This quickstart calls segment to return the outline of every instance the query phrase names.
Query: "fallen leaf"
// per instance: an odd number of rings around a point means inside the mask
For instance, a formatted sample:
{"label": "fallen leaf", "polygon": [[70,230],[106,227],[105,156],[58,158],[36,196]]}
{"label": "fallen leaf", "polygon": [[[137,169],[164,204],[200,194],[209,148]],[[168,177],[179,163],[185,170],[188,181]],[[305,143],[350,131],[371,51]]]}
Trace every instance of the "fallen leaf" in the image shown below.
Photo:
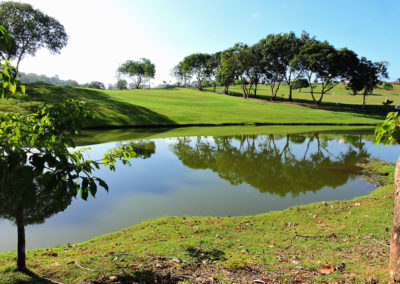
{"label": "fallen leaf", "polygon": [[324,267],[318,270],[320,272],[318,273],[325,274],[329,274],[334,272],[334,265],[332,264],[327,264],[323,266]]}

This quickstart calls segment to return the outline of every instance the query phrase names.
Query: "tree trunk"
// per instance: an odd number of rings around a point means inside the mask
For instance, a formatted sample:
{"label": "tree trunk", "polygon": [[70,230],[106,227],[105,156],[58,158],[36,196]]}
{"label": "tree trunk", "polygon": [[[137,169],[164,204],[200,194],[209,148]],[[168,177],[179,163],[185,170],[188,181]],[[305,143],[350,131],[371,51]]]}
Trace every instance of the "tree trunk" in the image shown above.
{"label": "tree trunk", "polygon": [[394,199],[394,214],[393,225],[391,234],[390,251],[390,279],[391,283],[400,283],[400,195],[399,197],[400,191],[400,159],[399,157],[396,167],[394,179],[395,190]]}
{"label": "tree trunk", "polygon": [[293,101],[292,96],[292,88],[293,87],[289,86],[289,98],[288,99],[291,103]]}
{"label": "tree trunk", "polygon": [[225,84],[224,90],[224,94],[228,94],[229,84],[227,87]]}
{"label": "tree trunk", "polygon": [[25,242],[25,236],[24,217],[23,206],[21,202],[17,204],[16,213],[16,220],[18,237],[17,252],[18,255],[17,260],[17,264],[18,270],[23,271],[27,271],[26,264]]}
{"label": "tree trunk", "polygon": [[366,95],[364,92],[363,97],[363,107],[361,108],[365,109],[365,107]]}

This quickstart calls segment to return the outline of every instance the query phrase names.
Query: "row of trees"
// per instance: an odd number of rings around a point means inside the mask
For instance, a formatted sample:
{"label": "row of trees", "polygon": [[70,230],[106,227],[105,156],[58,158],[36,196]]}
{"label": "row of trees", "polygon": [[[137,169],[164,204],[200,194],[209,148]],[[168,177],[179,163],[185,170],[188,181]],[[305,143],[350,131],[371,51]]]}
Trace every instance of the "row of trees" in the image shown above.
{"label": "row of trees", "polygon": [[241,83],[244,99],[251,95],[256,96],[259,83],[269,86],[271,93],[271,100],[275,100],[282,82],[289,87],[288,101],[294,100],[292,90],[299,85],[299,80],[307,81],[312,99],[315,103],[320,104],[325,94],[341,82],[345,82],[354,93],[363,92],[365,101],[365,95],[369,94],[382,78],[388,78],[386,62],[373,62],[363,57],[359,58],[355,52],[347,48],[337,49],[326,41],[320,41],[304,32],[298,37],[295,33],[271,34],[257,43],[251,46],[241,43],[235,44],[232,48],[213,54],[196,53],[185,57],[172,71],[179,84],[186,85],[191,79],[195,78],[198,90],[202,90],[204,82],[214,79],[218,85],[224,86],[224,93],[228,93],[231,85],[238,81]]}

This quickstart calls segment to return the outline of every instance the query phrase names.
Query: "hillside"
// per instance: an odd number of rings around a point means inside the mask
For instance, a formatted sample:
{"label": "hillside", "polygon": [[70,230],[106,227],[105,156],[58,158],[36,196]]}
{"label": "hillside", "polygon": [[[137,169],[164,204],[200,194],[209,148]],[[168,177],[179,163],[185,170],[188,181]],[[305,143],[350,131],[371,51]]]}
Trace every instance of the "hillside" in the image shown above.
{"label": "hillside", "polygon": [[5,112],[9,111],[28,112],[35,110],[44,103],[60,102],[68,98],[72,98],[88,102],[97,117],[94,121],[88,122],[87,126],[94,127],[161,126],[196,125],[250,124],[367,124],[374,125],[384,118],[385,113],[357,110],[343,106],[318,106],[308,103],[271,102],[260,99],[251,99],[245,100],[237,96],[231,96],[208,92],[200,92],[195,90],[179,88],[171,89],[133,90],[114,91],[63,87],[44,84],[27,85],[26,95],[19,94],[12,98],[0,101],[0,111]]}

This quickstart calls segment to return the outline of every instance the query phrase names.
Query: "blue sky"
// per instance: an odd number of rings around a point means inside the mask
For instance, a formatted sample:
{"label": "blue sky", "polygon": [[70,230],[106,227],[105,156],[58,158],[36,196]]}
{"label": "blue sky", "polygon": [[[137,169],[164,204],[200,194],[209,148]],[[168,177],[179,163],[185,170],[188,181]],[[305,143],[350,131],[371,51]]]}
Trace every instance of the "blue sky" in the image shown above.
{"label": "blue sky", "polygon": [[73,0],[27,0],[28,3],[59,20],[65,27],[70,39],[68,46],[58,55],[51,55],[46,51],[39,52],[35,58],[27,57],[21,64],[21,71],[50,75],[58,74],[61,79],[74,79],[81,83],[93,80],[98,80],[108,84],[116,81],[116,68],[127,59],[137,60],[142,57],[150,58],[156,65],[157,73],[154,83],[171,80],[168,73],[183,57],[192,53],[201,52],[213,53],[230,47],[237,42],[253,44],[271,33],[283,33],[293,31],[299,34],[304,30],[321,40],[327,40],[337,48],[348,47],[360,55],[374,61],[389,61],[389,74],[392,80],[400,78],[400,58],[398,54],[400,39],[400,1],[392,0],[361,1],[287,0],[282,1],[252,0],[137,0],[133,1],[125,0],[87,0],[83,1]]}

